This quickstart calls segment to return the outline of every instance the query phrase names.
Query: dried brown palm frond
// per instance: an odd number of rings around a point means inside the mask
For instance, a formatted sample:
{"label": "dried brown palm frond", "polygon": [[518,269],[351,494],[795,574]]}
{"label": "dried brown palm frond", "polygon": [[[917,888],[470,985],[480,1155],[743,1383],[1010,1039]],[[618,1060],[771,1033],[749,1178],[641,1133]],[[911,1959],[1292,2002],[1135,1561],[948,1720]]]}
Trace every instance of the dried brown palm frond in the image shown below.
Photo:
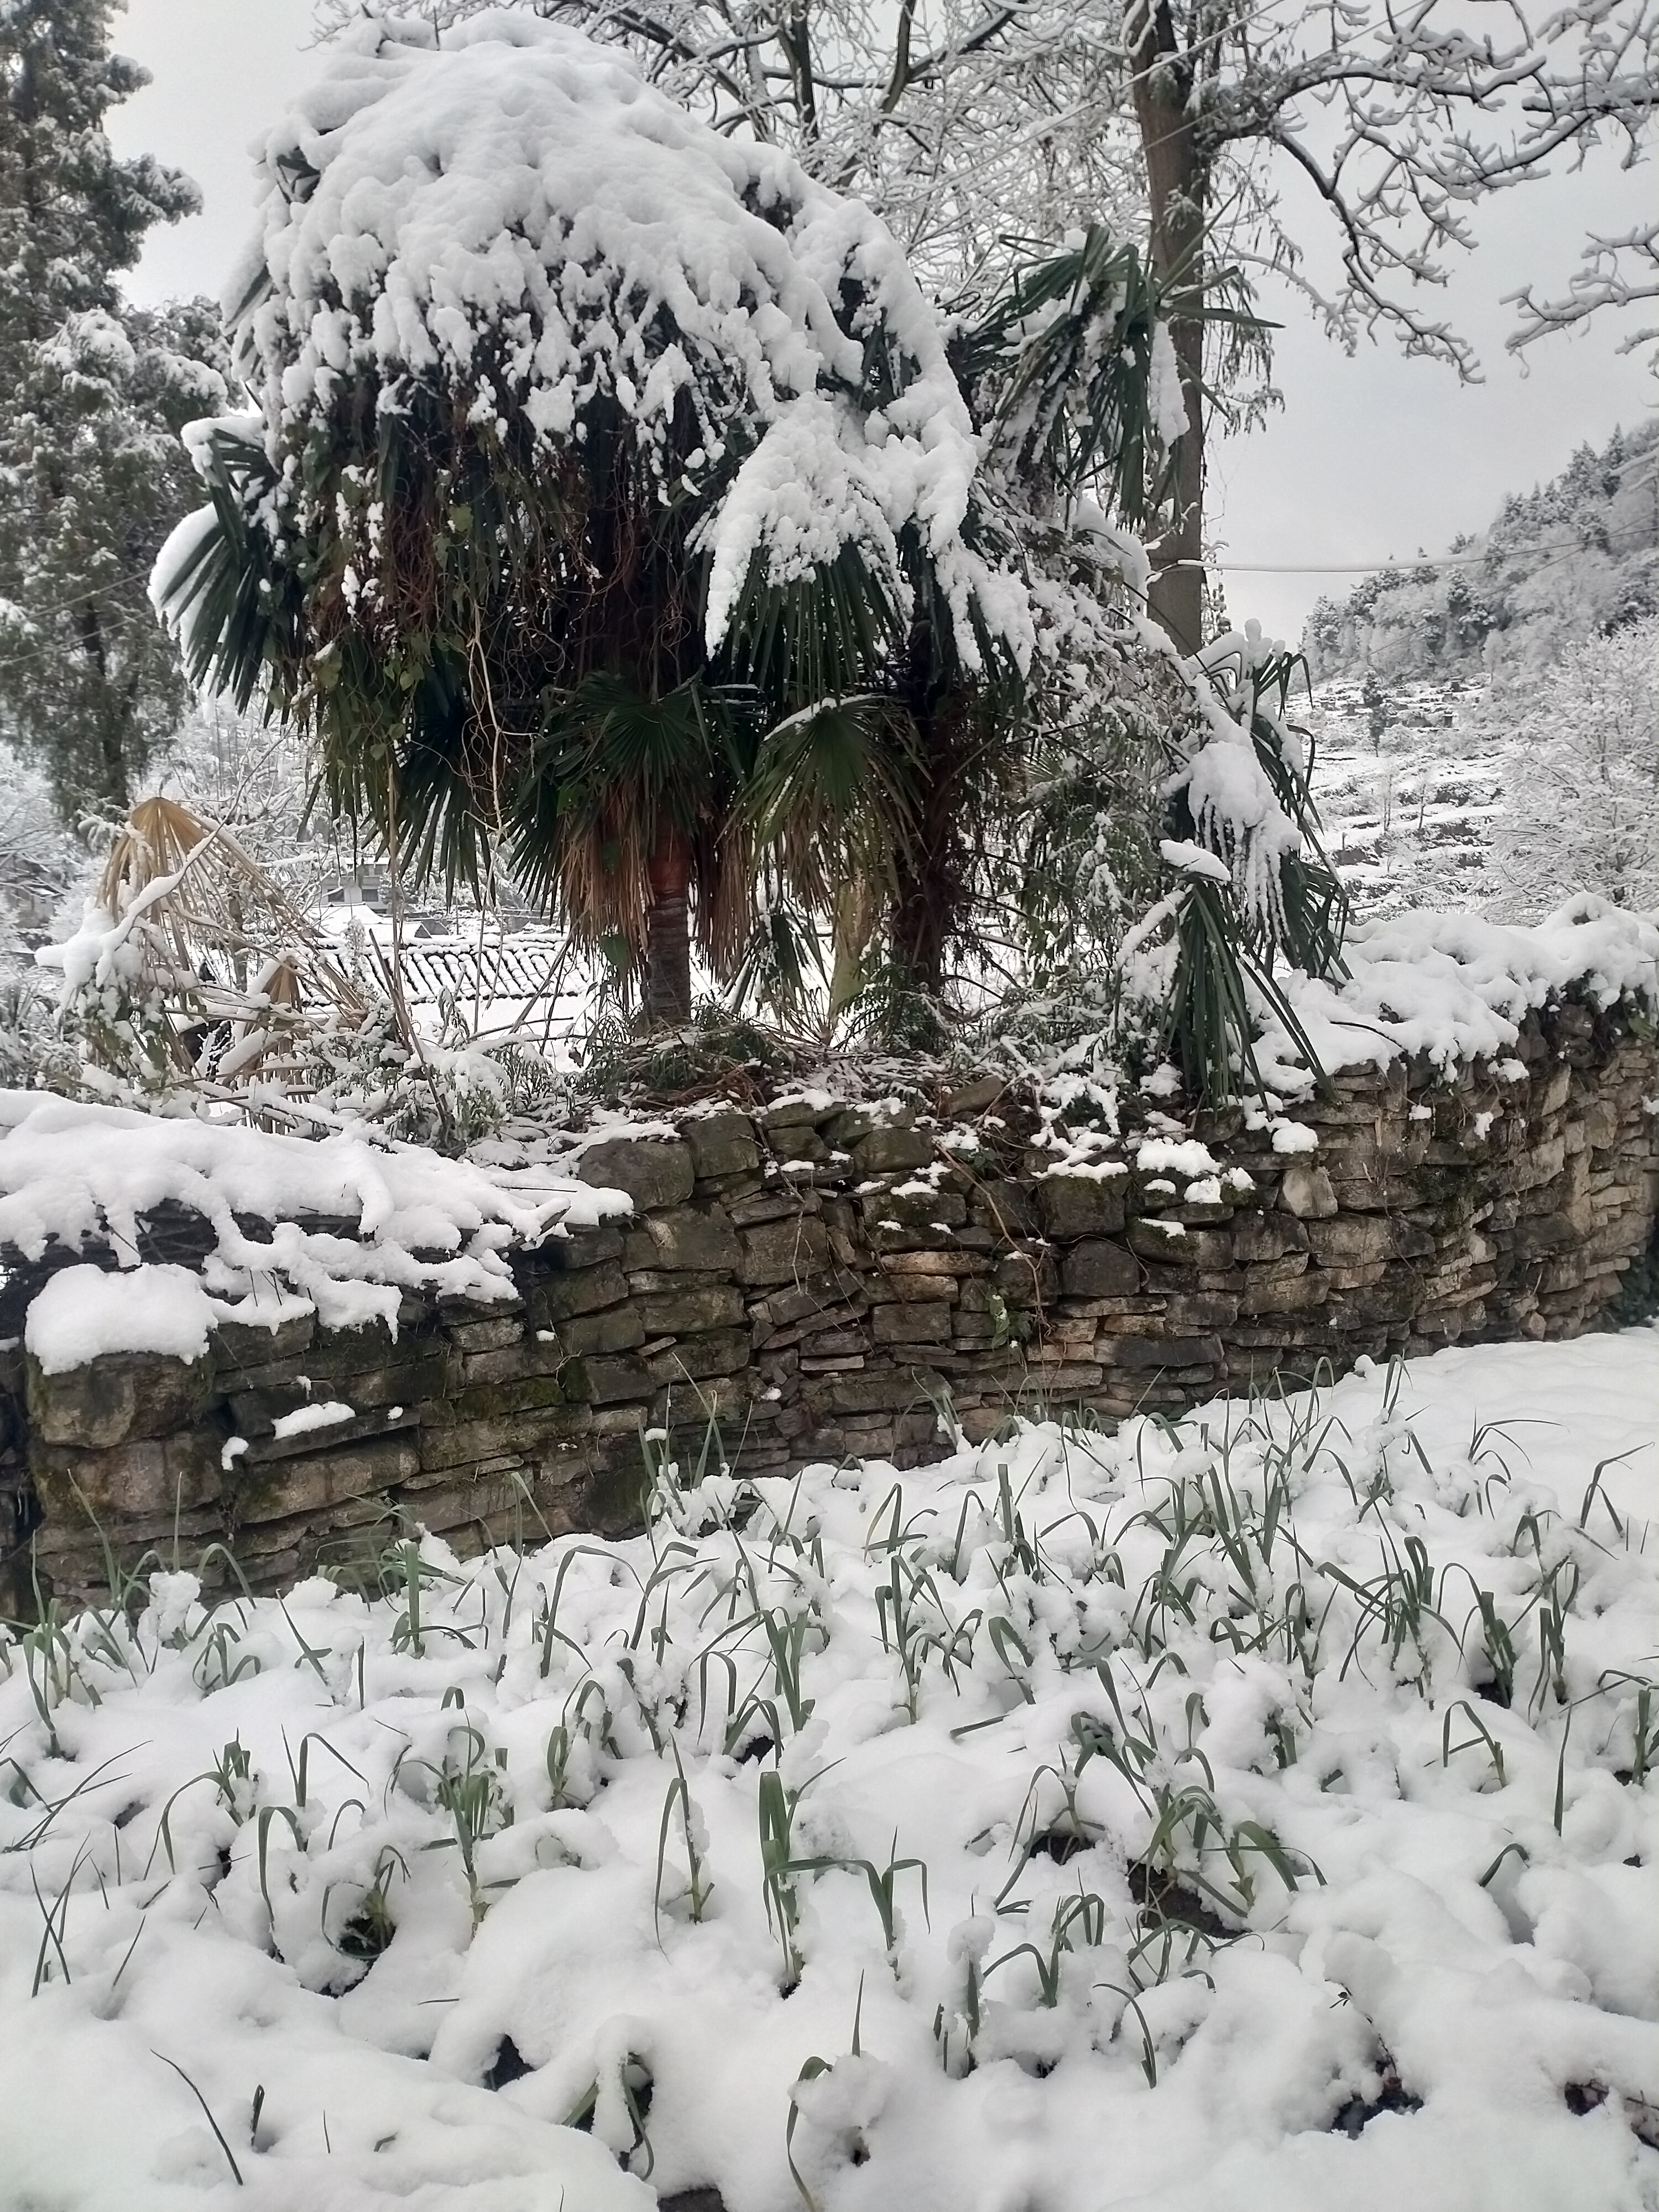
{"label": "dried brown palm frond", "polygon": [[297,1042],[319,1019],[357,1025],[368,1004],[307,917],[222,823],[210,822],[175,799],[159,794],[137,801],[116,836],[98,887],[97,902],[117,925],[142,933],[148,984],[164,1003],[179,1066],[195,1065],[204,1031],[222,1028],[227,1036],[226,1073],[239,1081],[272,1073],[270,1054]]}

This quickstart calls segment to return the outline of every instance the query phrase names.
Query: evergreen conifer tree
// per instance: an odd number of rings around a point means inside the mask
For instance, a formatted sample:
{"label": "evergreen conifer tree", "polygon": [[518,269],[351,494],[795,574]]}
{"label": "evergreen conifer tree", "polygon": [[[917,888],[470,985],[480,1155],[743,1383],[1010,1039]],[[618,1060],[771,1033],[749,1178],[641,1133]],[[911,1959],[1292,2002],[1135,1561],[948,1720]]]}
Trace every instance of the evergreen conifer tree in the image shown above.
{"label": "evergreen conifer tree", "polygon": [[118,161],[102,128],[106,110],[147,82],[146,72],[108,50],[113,0],[6,0],[0,6],[0,732],[40,758],[63,811],[123,811],[152,744],[173,726],[188,693],[176,656],[148,605],[146,580],[156,551],[194,491],[179,429],[222,398],[216,313],[204,301],[146,313],[125,306],[114,280],[136,262],[152,224],[176,220],[199,204],[193,184],[149,157]]}

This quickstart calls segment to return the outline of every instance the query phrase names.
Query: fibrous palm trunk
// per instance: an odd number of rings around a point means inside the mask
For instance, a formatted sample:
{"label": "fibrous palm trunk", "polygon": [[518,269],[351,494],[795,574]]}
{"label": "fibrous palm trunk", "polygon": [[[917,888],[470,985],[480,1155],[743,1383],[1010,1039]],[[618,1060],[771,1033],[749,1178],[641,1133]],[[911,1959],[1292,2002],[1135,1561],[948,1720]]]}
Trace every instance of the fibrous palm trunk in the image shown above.
{"label": "fibrous palm trunk", "polygon": [[961,927],[969,896],[963,820],[975,738],[965,720],[963,699],[939,671],[928,623],[921,619],[912,626],[902,694],[915,731],[915,751],[911,780],[909,832],[898,859],[898,878],[889,920],[894,967],[902,987],[905,1029],[915,1042],[935,1028],[945,986],[947,949]]}
{"label": "fibrous palm trunk", "polygon": [[652,1024],[680,1025],[690,1020],[691,997],[688,896],[690,878],[690,854],[685,837],[670,827],[659,830],[648,863],[649,902],[647,935],[646,1012]]}

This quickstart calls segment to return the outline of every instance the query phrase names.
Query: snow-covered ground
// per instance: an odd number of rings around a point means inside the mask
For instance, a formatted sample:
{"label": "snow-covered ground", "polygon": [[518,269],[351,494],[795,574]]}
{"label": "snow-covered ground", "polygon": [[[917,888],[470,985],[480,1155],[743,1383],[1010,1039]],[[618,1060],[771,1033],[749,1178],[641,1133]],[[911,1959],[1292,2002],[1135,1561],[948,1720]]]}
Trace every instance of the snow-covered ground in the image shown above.
{"label": "snow-covered ground", "polygon": [[1462,1350],[1276,1407],[1233,1405],[1107,1438],[1033,1425],[924,1473],[857,1465],[740,1488],[682,1447],[647,1539],[574,1540],[462,1565],[434,1542],[388,1550],[372,1603],[322,1581],[204,1614],[188,1573],[153,1574],[144,1612],[52,1622],[5,1649],[0,1731],[0,2205],[87,2212],[226,2206],[612,2212],[709,2185],[737,2212],[1092,2212],[1102,2207],[1635,2212],[1659,2203],[1659,1336],[1648,1328],[1561,1346]]}
{"label": "snow-covered ground", "polygon": [[1343,878],[1358,919],[1386,918],[1417,906],[1480,911],[1501,892],[1489,866],[1491,831],[1501,811],[1504,729],[1486,708],[1487,689],[1470,678],[1390,680],[1386,688],[1387,721],[1374,738],[1361,682],[1335,678],[1317,686],[1310,714],[1304,699],[1292,707],[1291,720],[1307,722],[1316,739],[1314,787],[1327,851]]}

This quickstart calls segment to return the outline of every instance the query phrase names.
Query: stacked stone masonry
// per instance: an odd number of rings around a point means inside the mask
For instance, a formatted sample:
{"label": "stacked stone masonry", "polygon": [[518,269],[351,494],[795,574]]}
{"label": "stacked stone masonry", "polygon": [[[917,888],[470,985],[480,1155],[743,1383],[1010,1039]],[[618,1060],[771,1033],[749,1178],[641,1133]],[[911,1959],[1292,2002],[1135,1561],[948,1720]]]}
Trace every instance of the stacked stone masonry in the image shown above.
{"label": "stacked stone masonry", "polygon": [[[1132,1131],[1115,1162],[1058,1170],[1031,1111],[994,1079],[935,1101],[935,1113],[787,1099],[752,1112],[705,1108],[682,1117],[675,1138],[605,1141],[581,1156],[583,1179],[627,1191],[635,1215],[514,1255],[515,1301],[474,1308],[405,1299],[398,1328],[326,1334],[311,1320],[220,1330],[205,1360],[110,1357],[69,1374],[43,1375],[15,1338],[0,1353],[0,1538],[9,1537],[4,1609],[28,1610],[37,1584],[69,1600],[107,1588],[106,1549],[129,1565],[148,1553],[187,1564],[221,1544],[256,1589],[326,1566],[351,1572],[416,1523],[469,1551],[493,1540],[629,1526],[641,1510],[647,1432],[670,1429],[683,1467],[708,1451],[741,1474],[783,1473],[809,1460],[860,1454],[912,1464],[940,1453],[947,1414],[976,1440],[1016,1413],[1080,1407],[1108,1419],[1297,1379],[1462,1340],[1571,1336],[1604,1319],[1627,1267],[1650,1253],[1659,1202],[1659,1049],[1625,1025],[1569,1003],[1528,1022],[1510,1060],[1453,1080],[1402,1064],[1336,1079],[1332,1096],[1295,1109],[1318,1149],[1285,1153],[1240,1109],[1200,1116],[1192,1129],[1226,1171],[1201,1183],[1138,1169]],[[278,1431],[282,1416],[319,1402],[350,1409],[328,1426]],[[14,1264],[6,1292],[13,1320],[41,1270]],[[155,1225],[159,1256],[175,1256],[179,1224]]]}

